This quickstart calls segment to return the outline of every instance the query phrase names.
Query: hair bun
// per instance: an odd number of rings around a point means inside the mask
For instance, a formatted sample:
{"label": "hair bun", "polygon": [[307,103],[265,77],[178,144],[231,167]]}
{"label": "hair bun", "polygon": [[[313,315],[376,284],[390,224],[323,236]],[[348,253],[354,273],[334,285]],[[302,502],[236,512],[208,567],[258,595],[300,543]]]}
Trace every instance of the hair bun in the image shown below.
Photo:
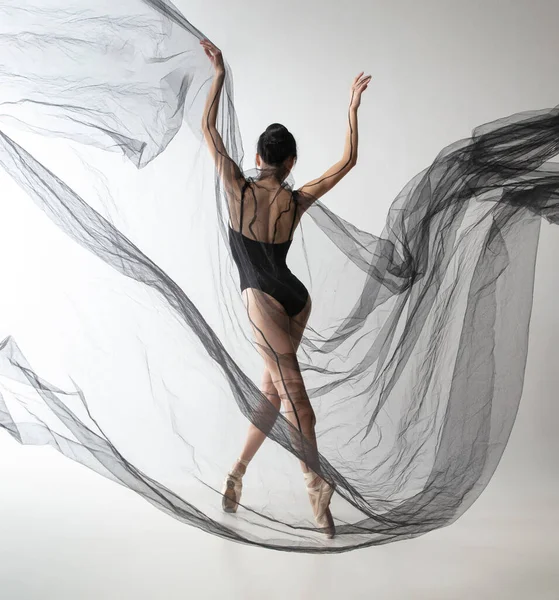
{"label": "hair bun", "polygon": [[288,129],[283,125],[278,123],[275,123],[268,126],[265,132],[268,135],[274,135],[279,133],[284,134],[288,133]]}
{"label": "hair bun", "polygon": [[275,123],[268,126],[265,132],[265,138],[267,143],[276,145],[283,143],[289,135],[288,129],[284,125],[277,123]]}
{"label": "hair bun", "polygon": [[274,166],[282,164],[288,157],[297,157],[297,149],[295,140],[293,136],[285,126],[279,123],[272,123],[266,129],[260,137],[257,147],[258,152],[265,162],[270,165]]}

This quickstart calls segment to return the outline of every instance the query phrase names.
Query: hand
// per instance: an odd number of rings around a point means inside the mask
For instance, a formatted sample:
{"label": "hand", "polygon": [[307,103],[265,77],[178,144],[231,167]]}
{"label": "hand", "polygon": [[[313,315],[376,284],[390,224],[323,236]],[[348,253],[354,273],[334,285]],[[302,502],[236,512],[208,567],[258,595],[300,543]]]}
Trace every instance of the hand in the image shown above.
{"label": "hand", "polygon": [[371,75],[363,76],[364,72],[361,72],[354,80],[352,84],[351,91],[350,108],[356,109],[360,106],[361,96],[362,92],[366,89],[371,79]]}
{"label": "hand", "polygon": [[212,43],[206,39],[202,39],[200,43],[215,69],[216,73],[225,73],[224,63],[222,54],[219,48],[218,48]]}

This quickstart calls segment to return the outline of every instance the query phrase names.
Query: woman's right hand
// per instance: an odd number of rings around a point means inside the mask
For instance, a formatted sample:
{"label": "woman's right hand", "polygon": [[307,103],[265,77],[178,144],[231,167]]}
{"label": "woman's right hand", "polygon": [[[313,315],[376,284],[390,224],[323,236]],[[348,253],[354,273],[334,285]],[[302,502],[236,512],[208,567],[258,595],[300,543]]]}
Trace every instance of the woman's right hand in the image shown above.
{"label": "woman's right hand", "polygon": [[367,87],[371,79],[371,75],[364,76],[364,72],[361,72],[354,80],[351,87],[350,108],[356,109],[360,106],[361,96],[363,92]]}
{"label": "woman's right hand", "polygon": [[225,74],[224,62],[221,50],[218,48],[211,42],[207,39],[201,39],[200,43],[211,62],[217,74]]}

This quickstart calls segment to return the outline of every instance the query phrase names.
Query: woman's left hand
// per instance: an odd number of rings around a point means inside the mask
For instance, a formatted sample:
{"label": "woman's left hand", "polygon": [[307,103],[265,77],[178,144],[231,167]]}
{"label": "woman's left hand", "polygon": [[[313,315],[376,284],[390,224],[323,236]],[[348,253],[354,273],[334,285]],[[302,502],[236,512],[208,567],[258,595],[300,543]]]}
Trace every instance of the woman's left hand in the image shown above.
{"label": "woman's left hand", "polygon": [[207,39],[200,40],[200,42],[206,54],[212,63],[215,69],[216,73],[225,73],[225,69],[224,64],[223,57],[220,49]]}

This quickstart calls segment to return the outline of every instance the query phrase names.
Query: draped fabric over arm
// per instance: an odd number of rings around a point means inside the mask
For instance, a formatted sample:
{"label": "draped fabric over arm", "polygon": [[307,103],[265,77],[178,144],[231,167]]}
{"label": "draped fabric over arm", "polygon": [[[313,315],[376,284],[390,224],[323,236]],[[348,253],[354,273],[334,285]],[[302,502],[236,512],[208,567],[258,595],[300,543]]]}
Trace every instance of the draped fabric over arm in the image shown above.
{"label": "draped fabric over arm", "polygon": [[[332,505],[338,535],[329,541],[315,527],[297,460],[305,456],[306,440],[259,390],[262,362],[251,335],[226,237],[232,205],[204,149],[201,122],[213,70],[198,42],[205,36],[166,0],[6,0],[0,7],[0,129],[2,278],[0,368],[0,426],[22,444],[45,444],[127,487],[181,522],[231,540],[277,549],[305,552],[336,552],[414,537],[450,524],[467,510],[489,482],[507,444],[522,392],[540,221],[559,222],[559,167],[552,160],[559,152],[559,110],[552,108],[508,116],[477,128],[470,137],[449,145],[396,196],[379,235],[340,218],[321,201],[309,199],[290,254],[290,268],[306,284],[313,299],[313,311],[298,352],[299,364],[316,414],[319,456],[312,469],[337,486]],[[235,516],[221,513],[221,482],[237,453],[250,421],[269,436],[246,477],[242,506]],[[243,148],[234,106],[232,73],[228,65],[216,125],[229,155],[248,181],[256,181],[256,173],[243,168]],[[295,189],[292,176],[284,187]]]}

